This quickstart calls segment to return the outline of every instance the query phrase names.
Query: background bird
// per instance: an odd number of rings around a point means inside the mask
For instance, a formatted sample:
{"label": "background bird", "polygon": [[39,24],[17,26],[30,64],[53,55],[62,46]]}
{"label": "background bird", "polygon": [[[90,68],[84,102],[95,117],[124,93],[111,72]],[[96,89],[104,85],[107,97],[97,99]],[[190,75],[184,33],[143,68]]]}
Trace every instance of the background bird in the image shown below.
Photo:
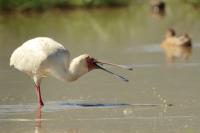
{"label": "background bird", "polygon": [[175,30],[171,28],[166,31],[165,38],[162,42],[161,45],[161,47],[164,51],[168,62],[173,62],[176,58],[180,58],[186,60],[188,59],[192,52],[192,41],[188,34],[186,33],[180,36],[176,36],[176,34]]}
{"label": "background bird", "polygon": [[151,8],[154,13],[164,13],[165,12],[165,8],[166,6],[165,2],[161,0],[151,0],[150,2]]}
{"label": "background bird", "polygon": [[120,67],[125,69],[132,70],[132,68],[124,65],[120,65],[111,63],[108,63],[97,60],[89,55],[88,54],[84,54],[79,56],[75,58],[70,62],[70,54],[68,50],[66,49],[59,43],[50,38],[46,37],[38,37],[27,41],[15,50],[14,51],[11,56],[10,61],[10,66],[13,66],[20,71],[21,71],[27,74],[32,77],[34,81],[37,98],[39,107],[41,107],[44,105],[41,94],[40,85],[42,78],[44,78],[50,75],[64,82],[73,81],[77,80],[80,77],[90,71],[96,69],[100,69],[105,71],[125,81],[129,81],[127,79],[108,70],[102,67],[104,63],[105,64]]}

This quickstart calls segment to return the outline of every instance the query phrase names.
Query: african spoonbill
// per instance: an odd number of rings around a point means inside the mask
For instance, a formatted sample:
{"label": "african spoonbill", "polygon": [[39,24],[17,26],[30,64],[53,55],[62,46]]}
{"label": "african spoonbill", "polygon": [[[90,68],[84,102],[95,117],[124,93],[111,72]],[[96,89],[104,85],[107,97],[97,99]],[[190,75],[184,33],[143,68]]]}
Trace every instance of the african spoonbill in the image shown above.
{"label": "african spoonbill", "polygon": [[113,66],[120,67],[125,69],[132,70],[132,68],[127,66],[104,62],[97,60],[89,55],[88,54],[84,54],[79,56],[75,58],[70,62],[70,54],[68,50],[64,48],[61,44],[50,38],[46,37],[36,37],[38,38],[31,39],[27,41],[24,43],[13,52],[10,58],[10,66],[13,66],[20,71],[21,71],[27,74],[33,78],[35,84],[35,88],[39,107],[40,107],[44,106],[41,94],[40,85],[42,78],[46,77],[50,75],[56,78],[65,82],[70,81],[74,81],[76,80],[83,75],[92,70],[96,69],[100,69],[105,71],[125,81],[129,81],[127,79],[108,70],[102,67],[104,63],[105,64]]}

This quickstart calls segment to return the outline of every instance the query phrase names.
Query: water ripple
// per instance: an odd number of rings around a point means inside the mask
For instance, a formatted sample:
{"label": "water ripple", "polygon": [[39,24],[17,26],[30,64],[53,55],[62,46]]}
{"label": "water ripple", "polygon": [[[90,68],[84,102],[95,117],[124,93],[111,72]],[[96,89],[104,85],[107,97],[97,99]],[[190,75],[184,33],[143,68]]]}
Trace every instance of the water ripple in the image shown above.
{"label": "water ripple", "polygon": [[[63,111],[69,109],[87,109],[96,108],[94,109],[103,108],[115,108],[132,107],[137,107],[149,107],[162,106],[159,104],[136,104],[118,103],[98,103],[80,102],[74,102],[58,101],[55,101],[51,102],[46,102],[44,107],[41,109],[45,112],[54,112]],[[0,115],[3,114],[7,114],[22,113],[26,113],[35,112],[37,108],[37,105],[35,104],[30,104],[28,105],[0,105]]]}

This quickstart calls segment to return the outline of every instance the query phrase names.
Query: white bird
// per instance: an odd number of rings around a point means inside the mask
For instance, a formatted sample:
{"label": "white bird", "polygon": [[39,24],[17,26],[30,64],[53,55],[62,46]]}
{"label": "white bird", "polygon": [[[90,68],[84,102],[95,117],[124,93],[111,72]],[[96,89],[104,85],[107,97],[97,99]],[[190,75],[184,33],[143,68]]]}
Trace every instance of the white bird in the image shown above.
{"label": "white bird", "polygon": [[39,107],[41,107],[44,105],[43,102],[40,89],[40,85],[42,78],[46,77],[50,75],[55,77],[56,78],[65,82],[77,80],[80,77],[90,71],[96,69],[101,69],[122,79],[125,81],[129,81],[127,79],[108,70],[102,67],[103,64],[112,65],[112,66],[116,66],[130,70],[132,70],[132,68],[124,65],[118,65],[116,64],[103,62],[99,61],[87,54],[84,54],[79,56],[75,58],[70,62],[70,54],[68,50],[64,48],[61,44],[50,38],[46,37],[36,37],[38,38],[31,39],[27,41],[24,43],[13,52],[10,59],[10,66],[13,66],[20,71],[24,72],[33,78],[35,84],[35,88]]}

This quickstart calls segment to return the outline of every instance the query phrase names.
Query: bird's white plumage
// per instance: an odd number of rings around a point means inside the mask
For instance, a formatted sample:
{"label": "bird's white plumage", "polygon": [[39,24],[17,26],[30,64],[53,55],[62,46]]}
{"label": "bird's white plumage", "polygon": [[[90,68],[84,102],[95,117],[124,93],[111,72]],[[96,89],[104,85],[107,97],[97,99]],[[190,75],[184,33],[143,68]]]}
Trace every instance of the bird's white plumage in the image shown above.
{"label": "bird's white plumage", "polygon": [[51,75],[62,81],[72,81],[76,80],[83,75],[92,70],[97,69],[101,69],[122,79],[125,81],[129,81],[128,80],[119,75],[113,73],[98,65],[97,63],[106,64],[120,67],[125,68],[124,66],[110,63],[105,63],[98,61],[92,57],[87,54],[84,54],[79,56],[75,58],[70,62],[69,60],[70,54],[68,50],[66,49],[59,43],[50,38],[46,37],[38,37],[27,41],[15,50],[12,54],[10,60],[10,66],[13,66],[17,69],[28,74],[29,75],[33,78],[35,84],[35,88],[39,107],[44,106],[43,102],[40,89],[40,82],[42,78]]}
{"label": "bird's white plumage", "polygon": [[56,78],[61,79],[62,75],[67,73],[66,72],[66,68],[68,68],[69,64],[69,60],[70,54],[68,50],[66,49],[59,43],[50,38],[46,37],[38,37],[27,41],[15,50],[11,56],[10,61],[10,65],[15,67],[15,68],[28,74],[32,76],[36,76],[38,78],[44,77],[50,74],[54,75]]}
{"label": "bird's white plumage", "polygon": [[93,69],[94,69],[94,59],[92,58],[87,54],[81,55],[75,58],[70,62],[69,60],[70,54],[68,50],[66,49],[59,43],[50,38],[46,37],[38,37],[27,41],[15,50],[12,54],[10,60],[10,66],[14,66],[17,69],[28,74],[29,75],[33,78],[35,84],[35,88],[39,107],[41,107],[44,105],[42,99],[40,87],[41,79],[50,75],[55,77],[60,80],[65,81],[72,81],[76,80],[83,75]]}

